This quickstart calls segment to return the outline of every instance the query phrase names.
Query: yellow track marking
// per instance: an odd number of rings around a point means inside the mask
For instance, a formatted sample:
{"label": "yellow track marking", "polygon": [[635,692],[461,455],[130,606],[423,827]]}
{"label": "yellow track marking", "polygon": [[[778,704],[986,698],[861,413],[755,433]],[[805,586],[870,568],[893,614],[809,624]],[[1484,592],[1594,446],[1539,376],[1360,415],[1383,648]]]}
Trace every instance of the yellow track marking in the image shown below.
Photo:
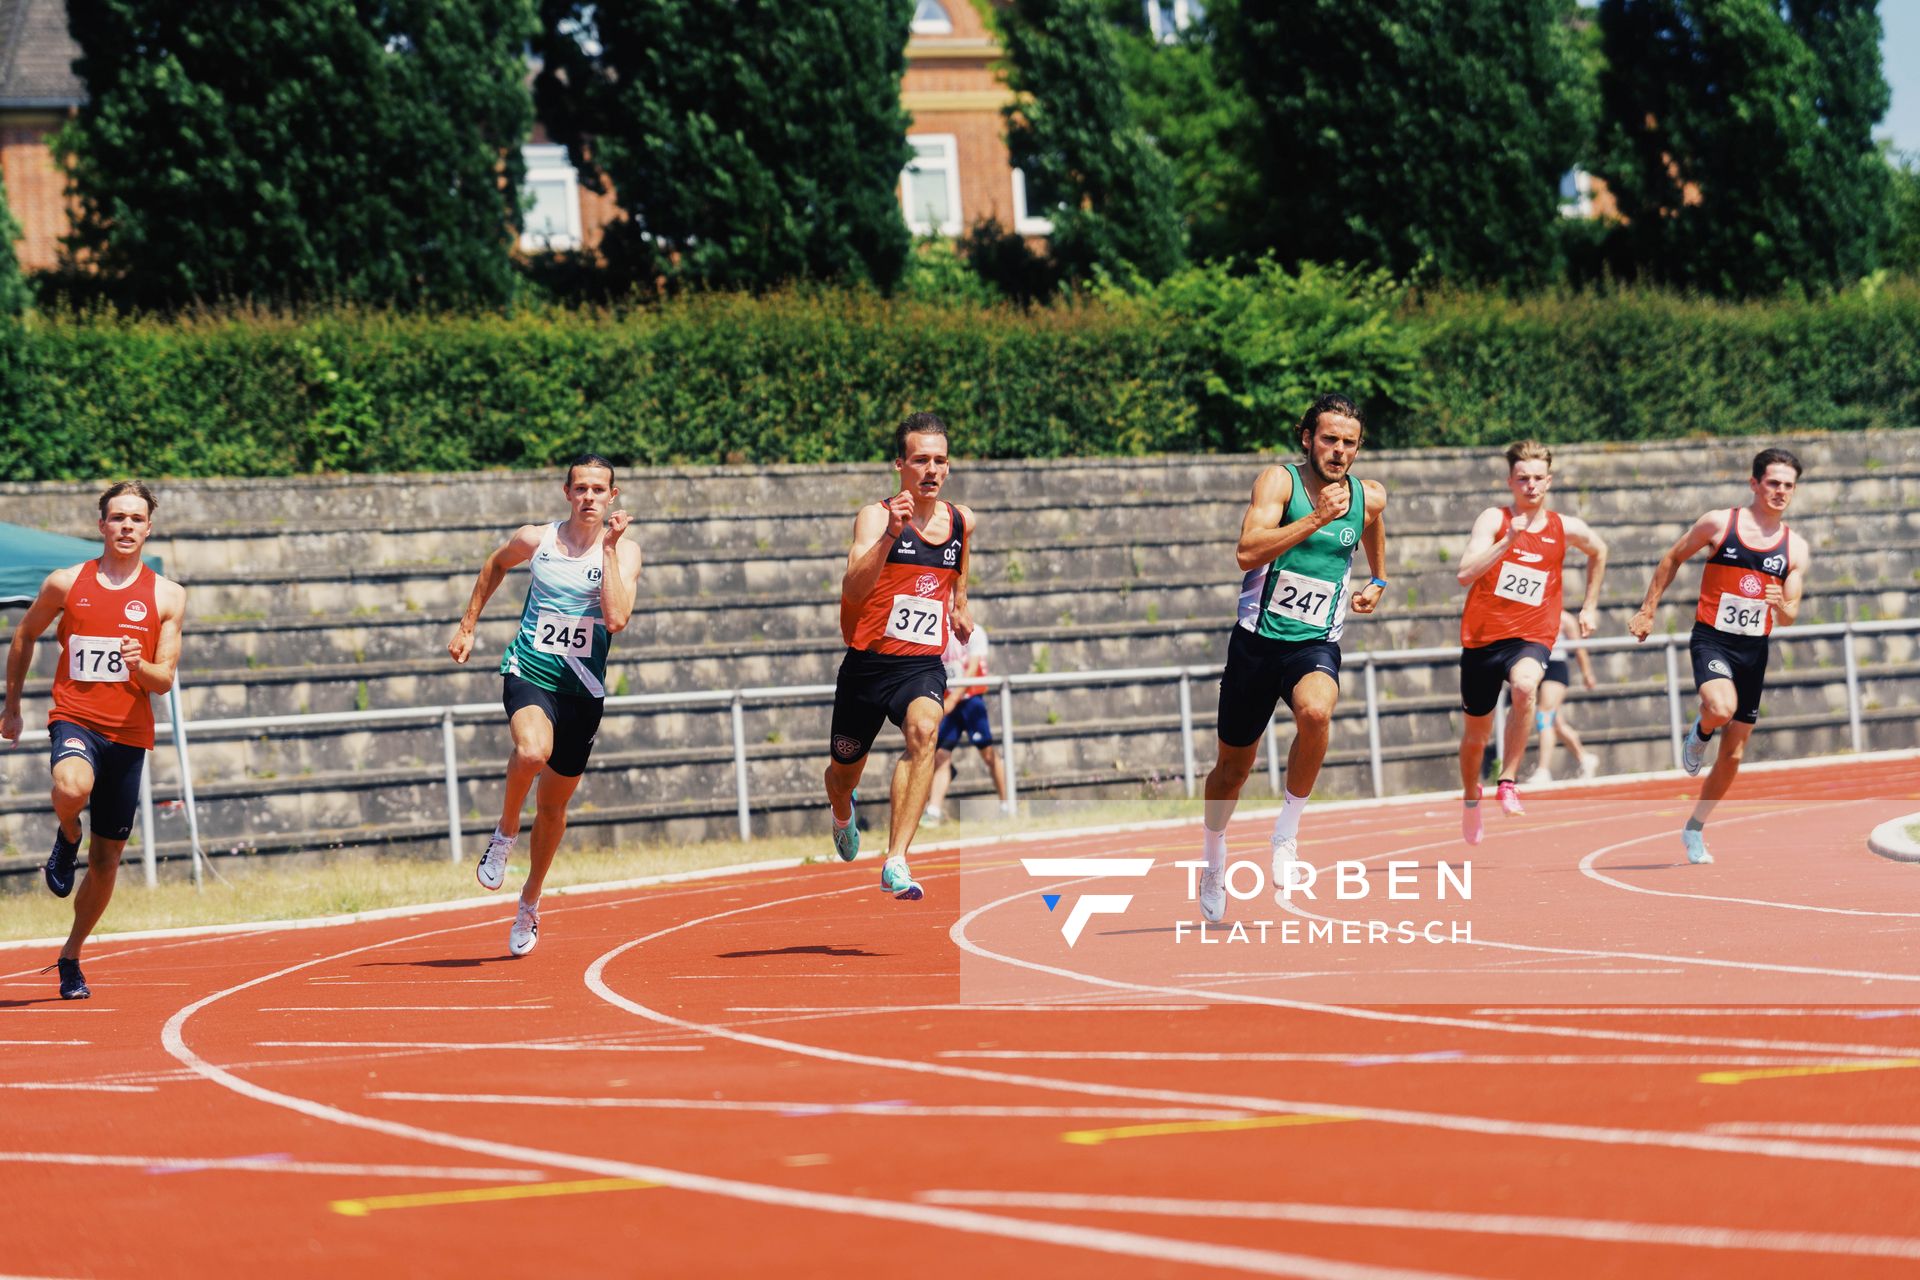
{"label": "yellow track marking", "polygon": [[407,1194],[332,1201],[329,1208],[343,1216],[364,1217],[375,1211],[570,1195],[654,1188],[661,1184],[625,1178],[606,1178],[592,1180],[481,1188],[431,1193]]}
{"label": "yellow track marking", "polygon": [[1352,1121],[1358,1117],[1335,1115],[1304,1115],[1296,1114],[1229,1120],[1171,1122],[1102,1129],[1071,1131],[1062,1134],[1060,1139],[1068,1144],[1093,1146],[1116,1140],[1247,1129],[1302,1126]]}
{"label": "yellow track marking", "polygon": [[1853,1063],[1820,1066],[1710,1072],[1700,1075],[1699,1082],[1708,1084],[1731,1085],[1756,1080],[1803,1077],[1882,1070],[1920,1067],[1920,1057],[1903,1059],[1869,1060]]}

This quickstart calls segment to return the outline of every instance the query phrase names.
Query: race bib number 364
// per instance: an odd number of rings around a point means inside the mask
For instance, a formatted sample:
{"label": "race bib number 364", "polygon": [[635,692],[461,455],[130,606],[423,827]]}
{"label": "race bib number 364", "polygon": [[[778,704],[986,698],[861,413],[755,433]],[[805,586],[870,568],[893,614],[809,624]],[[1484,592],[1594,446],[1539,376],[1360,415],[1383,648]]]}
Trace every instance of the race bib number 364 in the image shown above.
{"label": "race bib number 364", "polygon": [[1549,576],[1547,572],[1516,563],[1506,562],[1497,566],[1497,576],[1494,594],[1498,597],[1526,605],[1537,606],[1543,604]]}
{"label": "race bib number 364", "polygon": [[534,637],[534,648],[539,652],[559,656],[585,658],[591,656],[593,646],[594,620],[588,617],[542,612],[537,616]]}
{"label": "race bib number 364", "polygon": [[1765,601],[1749,598],[1730,592],[1722,592],[1714,625],[1718,631],[1748,636],[1761,636],[1767,633],[1769,607]]}
{"label": "race bib number 364", "polygon": [[1279,570],[1267,607],[1268,611],[1311,627],[1327,627],[1333,601],[1339,585],[1285,570]]}
{"label": "race bib number 364", "polygon": [[129,679],[129,674],[122,657],[120,638],[74,635],[69,638],[69,678],[77,682],[120,682]]}
{"label": "race bib number 364", "polygon": [[886,637],[911,643],[941,647],[944,642],[943,622],[945,605],[942,600],[910,595],[894,595],[888,618],[888,622],[884,633]]}

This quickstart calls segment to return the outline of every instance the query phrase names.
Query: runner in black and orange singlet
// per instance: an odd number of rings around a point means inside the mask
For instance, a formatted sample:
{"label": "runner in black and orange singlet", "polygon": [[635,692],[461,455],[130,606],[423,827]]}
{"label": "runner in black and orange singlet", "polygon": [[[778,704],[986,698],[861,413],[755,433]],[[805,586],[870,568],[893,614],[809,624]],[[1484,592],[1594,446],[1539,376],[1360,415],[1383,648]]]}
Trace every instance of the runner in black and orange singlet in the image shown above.
{"label": "runner in black and orange singlet", "polygon": [[1481,767],[1502,682],[1510,686],[1510,707],[1502,738],[1497,794],[1503,811],[1510,816],[1524,813],[1517,787],[1518,769],[1532,730],[1534,696],[1559,633],[1562,613],[1562,573],[1569,546],[1586,554],[1586,591],[1577,619],[1581,637],[1591,636],[1597,624],[1597,604],[1606,562],[1606,545],[1583,520],[1549,510],[1547,503],[1552,481],[1551,450],[1537,441],[1521,441],[1506,450],[1511,506],[1486,508],[1477,516],[1456,577],[1469,591],[1462,619],[1460,677],[1464,726],[1459,756],[1463,795],[1462,834],[1469,846],[1482,841]]}
{"label": "runner in black and orange singlet", "polygon": [[936,414],[916,412],[895,428],[895,465],[902,486],[890,499],[863,507],[858,514],[841,593],[841,627],[848,649],[838,674],[825,785],[832,812],[834,849],[844,861],[858,856],[859,832],[853,821],[855,793],[872,745],[886,719],[903,729],[905,752],[892,773],[889,841],[880,887],[900,900],[920,900],[924,891],[908,872],[906,856],[929,795],[946,685],[943,657],[950,635],[966,641],[974,627],[967,599],[968,545],[977,525],[970,509],[938,499],[949,472],[947,428]]}
{"label": "runner in black and orange singlet", "polygon": [[44,874],[49,889],[63,899],[73,891],[83,809],[92,821],[87,868],[75,900],[74,924],[57,960],[61,998],[82,999],[91,995],[79,965],[81,948],[111,900],[121,856],[137,811],[146,754],[155,742],[150,695],[171,690],[179,657],[185,591],[141,562],[141,554],[151,532],[155,499],[144,483],[128,481],[113,485],[99,498],[99,529],[106,543],[100,557],[50,574],[13,635],[7,663],[4,712],[0,714],[0,736],[15,743],[24,729],[20,702],[38,638],[57,617],[61,654],[53,684],[49,722],[56,833]]}
{"label": "runner in black and orange singlet", "polygon": [[1790,530],[1783,519],[1797,488],[1802,465],[1791,452],[1773,447],[1756,455],[1751,470],[1752,501],[1746,507],[1709,511],[1659,561],[1641,607],[1628,624],[1630,632],[1641,641],[1650,633],[1659,599],[1684,561],[1705,548],[1714,549],[1703,571],[1689,649],[1701,708],[1681,747],[1684,771],[1697,775],[1703,765],[1706,744],[1723,725],[1727,731],[1695,810],[1683,829],[1682,842],[1691,864],[1712,862],[1703,838],[1704,823],[1733,782],[1758,715],[1769,654],[1769,639],[1776,621],[1792,624],[1798,613],[1810,551],[1804,536]]}

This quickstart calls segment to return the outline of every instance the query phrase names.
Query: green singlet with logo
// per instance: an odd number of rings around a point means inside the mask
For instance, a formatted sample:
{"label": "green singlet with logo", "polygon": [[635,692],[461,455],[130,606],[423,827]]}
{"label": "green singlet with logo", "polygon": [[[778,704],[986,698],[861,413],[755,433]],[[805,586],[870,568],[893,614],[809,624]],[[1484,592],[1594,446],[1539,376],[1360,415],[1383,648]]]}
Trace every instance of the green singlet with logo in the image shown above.
{"label": "green singlet with logo", "polygon": [[[1348,580],[1365,519],[1365,493],[1360,481],[1349,473],[1350,498],[1349,511],[1266,565],[1247,571],[1240,594],[1237,624],[1261,637],[1286,641],[1331,640],[1336,642],[1342,637],[1348,604]],[[1313,507],[1299,465],[1287,464],[1293,486],[1281,523],[1282,528],[1311,514]]]}
{"label": "green singlet with logo", "polygon": [[503,656],[501,671],[555,693],[579,697],[604,698],[606,665],[611,637],[604,624],[601,601],[602,547],[597,540],[582,557],[569,557],[557,538],[560,522],[553,523],[546,532],[532,560],[530,582],[518,630]]}

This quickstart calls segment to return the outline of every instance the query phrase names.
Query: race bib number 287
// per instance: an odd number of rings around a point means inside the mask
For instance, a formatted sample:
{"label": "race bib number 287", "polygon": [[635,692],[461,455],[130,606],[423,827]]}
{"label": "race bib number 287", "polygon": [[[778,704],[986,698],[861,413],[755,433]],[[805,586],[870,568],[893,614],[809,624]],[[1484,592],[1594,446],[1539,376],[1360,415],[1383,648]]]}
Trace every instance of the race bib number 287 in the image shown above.
{"label": "race bib number 287", "polygon": [[1503,562],[1497,566],[1497,576],[1494,594],[1498,597],[1526,605],[1538,606],[1544,602],[1549,576],[1545,571],[1512,562]]}

